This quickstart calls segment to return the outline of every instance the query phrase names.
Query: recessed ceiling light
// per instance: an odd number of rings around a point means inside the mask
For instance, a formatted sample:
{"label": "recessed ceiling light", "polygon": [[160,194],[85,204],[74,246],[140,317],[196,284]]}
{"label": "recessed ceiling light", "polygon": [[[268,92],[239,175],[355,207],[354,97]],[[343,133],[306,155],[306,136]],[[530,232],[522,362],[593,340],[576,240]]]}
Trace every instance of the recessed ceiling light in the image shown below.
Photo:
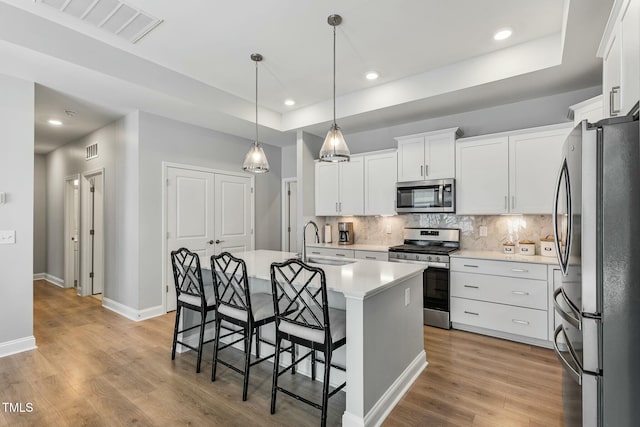
{"label": "recessed ceiling light", "polygon": [[365,77],[369,80],[376,80],[379,76],[379,74],[378,73],[374,71],[371,71],[367,73]]}
{"label": "recessed ceiling light", "polygon": [[497,31],[494,35],[494,40],[500,41],[509,38],[512,34],[512,30],[507,28]]}
{"label": "recessed ceiling light", "polygon": [[53,119],[49,119],[48,122],[50,125],[55,126],[61,126],[63,123],[59,120]]}
{"label": "recessed ceiling light", "polygon": [[285,105],[287,106],[291,106],[295,105],[296,102],[292,99],[286,99],[284,102]]}

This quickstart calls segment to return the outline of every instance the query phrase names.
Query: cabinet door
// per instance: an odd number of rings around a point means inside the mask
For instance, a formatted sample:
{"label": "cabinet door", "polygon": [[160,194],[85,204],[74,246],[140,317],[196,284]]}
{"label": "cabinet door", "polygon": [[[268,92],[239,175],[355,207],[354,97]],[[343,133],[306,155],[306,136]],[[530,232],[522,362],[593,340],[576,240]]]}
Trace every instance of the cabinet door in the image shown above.
{"label": "cabinet door", "polygon": [[323,162],[317,162],[315,166],[315,212],[316,216],[338,216],[339,187],[339,163]]}
{"label": "cabinet door", "polygon": [[425,146],[424,137],[418,137],[398,141],[398,182],[416,181],[425,179],[424,163],[425,159]]}
{"label": "cabinet door", "polygon": [[447,179],[455,177],[455,137],[453,133],[450,135],[442,135],[426,138],[425,149],[425,179]]}
{"label": "cabinet door", "polygon": [[508,212],[508,185],[509,181],[508,164],[509,159],[508,152],[508,137],[490,137],[485,139],[466,142],[461,140],[456,143],[456,188],[457,214],[502,214]]}
{"label": "cabinet door", "polygon": [[564,129],[512,136],[509,140],[510,172],[510,194],[509,207],[511,213],[520,214],[551,214],[555,181],[558,173],[558,166],[561,160],[562,146],[571,129]]}
{"label": "cabinet door", "polygon": [[363,157],[351,157],[351,161],[339,163],[340,167],[339,201],[338,210],[340,215],[364,215],[364,162]]}
{"label": "cabinet door", "polygon": [[619,25],[613,32],[610,40],[605,51],[603,69],[603,82],[604,112],[607,117],[619,115],[621,111],[620,99],[621,57],[620,29]]}
{"label": "cabinet door", "polygon": [[364,168],[365,174],[364,188],[365,192],[364,200],[365,204],[365,215],[395,215],[396,180],[397,172],[397,157],[395,152],[373,155],[369,155],[364,158],[365,164]]}
{"label": "cabinet door", "polygon": [[620,83],[621,91],[620,96],[621,110],[621,114],[628,114],[640,97],[640,0],[628,0],[622,7],[620,18],[620,30],[619,35],[621,39],[621,54]]}

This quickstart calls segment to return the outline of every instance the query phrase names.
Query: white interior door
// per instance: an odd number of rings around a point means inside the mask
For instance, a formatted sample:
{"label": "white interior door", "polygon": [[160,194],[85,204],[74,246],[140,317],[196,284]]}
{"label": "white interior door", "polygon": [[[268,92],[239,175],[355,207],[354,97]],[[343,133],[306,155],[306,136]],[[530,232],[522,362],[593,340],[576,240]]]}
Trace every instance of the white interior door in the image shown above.
{"label": "white interior door", "polygon": [[166,303],[167,311],[176,310],[176,294],[170,255],[171,251],[184,247],[199,254],[202,259],[208,259],[213,253],[214,248],[213,241],[215,237],[214,232],[214,204],[215,184],[214,173],[201,171],[169,167],[167,171],[167,243],[165,280],[167,296]]}
{"label": "white interior door", "polygon": [[103,209],[104,203],[104,184],[103,175],[101,174],[93,178],[93,186],[94,190],[92,193],[93,199],[92,203],[93,209],[92,241],[93,249],[93,273],[91,293],[94,295],[103,293],[104,285],[104,213]]}
{"label": "white interior door", "polygon": [[252,208],[252,181],[250,177],[216,174],[215,179],[215,244],[215,253],[240,251],[253,249]]}
{"label": "white interior door", "polygon": [[65,262],[64,287],[77,287],[79,282],[79,230],[80,217],[79,210],[79,203],[80,199],[79,192],[79,174],[65,179],[65,195],[64,216],[65,220],[64,227],[64,256]]}

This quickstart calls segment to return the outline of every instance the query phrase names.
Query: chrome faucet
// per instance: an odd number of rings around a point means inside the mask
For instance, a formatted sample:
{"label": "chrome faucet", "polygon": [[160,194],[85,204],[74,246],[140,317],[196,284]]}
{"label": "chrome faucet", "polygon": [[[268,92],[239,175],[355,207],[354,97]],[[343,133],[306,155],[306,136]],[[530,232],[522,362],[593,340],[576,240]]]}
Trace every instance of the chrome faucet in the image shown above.
{"label": "chrome faucet", "polygon": [[315,230],[315,243],[320,243],[317,224],[313,221],[308,221],[305,225],[303,229],[303,238],[302,257],[302,261],[306,263],[307,262],[308,262],[307,256],[306,243],[306,232],[307,226],[312,225],[314,226]]}

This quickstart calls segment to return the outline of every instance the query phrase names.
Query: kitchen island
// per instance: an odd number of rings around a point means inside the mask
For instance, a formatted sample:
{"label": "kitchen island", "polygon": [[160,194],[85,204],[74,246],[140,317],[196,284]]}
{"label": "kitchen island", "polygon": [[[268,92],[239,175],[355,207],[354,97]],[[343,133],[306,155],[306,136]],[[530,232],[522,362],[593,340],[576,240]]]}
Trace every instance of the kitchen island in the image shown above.
{"label": "kitchen island", "polygon": [[[424,266],[365,260],[350,260],[343,265],[310,264],[325,270],[330,305],[346,310],[346,346],[335,353],[335,362],[346,366],[346,373],[332,371],[332,383],[337,384],[344,381],[346,375],[346,407],[342,419],[343,426],[360,426],[379,425],[427,365],[423,337],[422,312],[422,274]],[[245,261],[252,292],[271,291],[270,266],[272,262],[280,262],[296,256],[296,254],[276,251],[259,250],[233,253]],[[201,259],[202,268],[210,267],[209,260]],[[309,370],[301,367],[300,372],[309,375]],[[210,275],[210,271],[203,271],[204,276]],[[323,378],[320,372],[317,378]]]}

